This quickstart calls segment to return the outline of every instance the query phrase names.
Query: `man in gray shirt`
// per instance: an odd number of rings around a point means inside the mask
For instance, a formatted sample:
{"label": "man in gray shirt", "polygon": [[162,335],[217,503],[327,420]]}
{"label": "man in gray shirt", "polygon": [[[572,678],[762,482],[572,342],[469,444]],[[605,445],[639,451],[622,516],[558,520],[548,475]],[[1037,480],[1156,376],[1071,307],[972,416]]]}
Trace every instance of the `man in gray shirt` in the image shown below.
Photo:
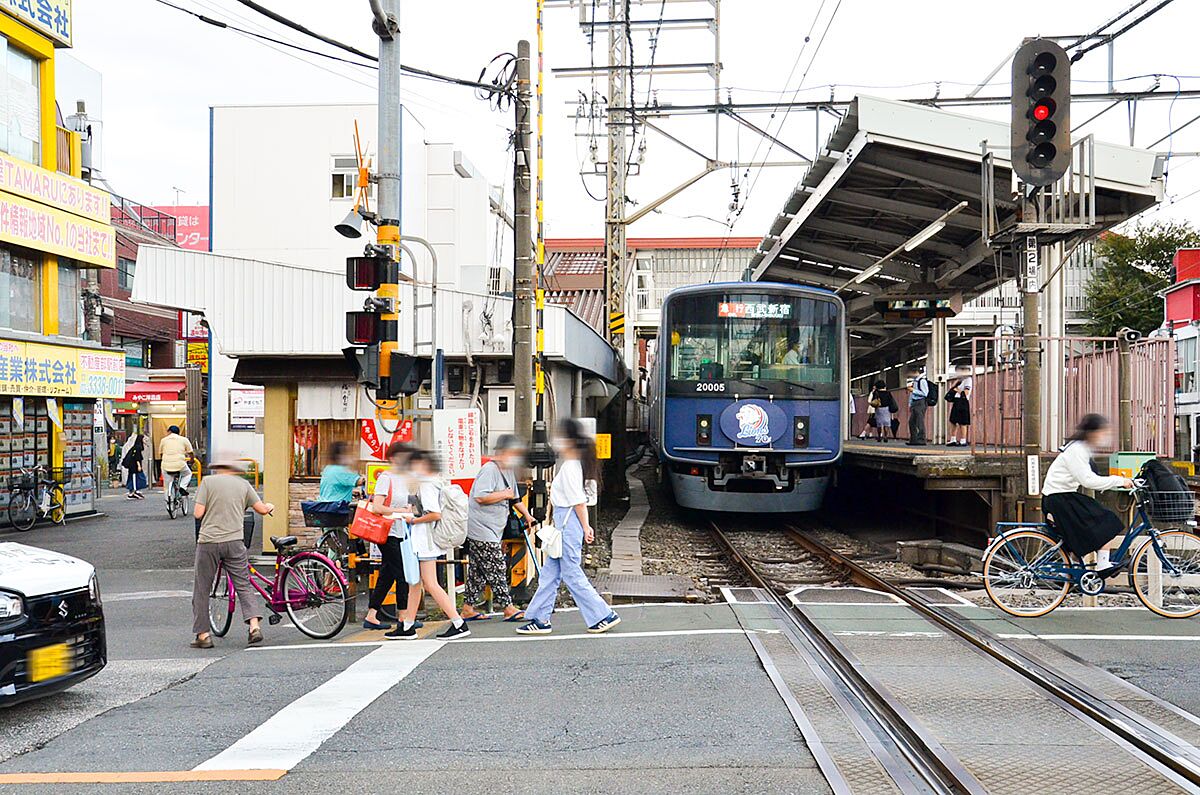
{"label": "man in gray shirt", "polygon": [[262,501],[250,483],[238,475],[245,473],[236,462],[219,461],[210,464],[210,475],[202,480],[196,493],[194,515],[198,522],[198,533],[195,560],[195,575],[192,600],[194,637],[190,646],[205,649],[213,647],[209,617],[209,601],[218,565],[223,563],[223,570],[232,581],[245,623],[249,625],[248,644],[255,644],[262,641],[260,605],[262,601],[250,584],[249,563],[243,531],[244,511],[251,509],[264,516],[274,511],[274,505]]}
{"label": "man in gray shirt", "polygon": [[468,502],[467,549],[470,561],[461,614],[465,620],[479,620],[488,617],[478,609],[484,605],[484,588],[491,586],[493,606],[503,608],[505,620],[518,621],[525,616],[512,602],[506,561],[501,542],[511,511],[515,508],[528,526],[532,526],[534,519],[519,499],[515,469],[520,464],[525,448],[517,436],[506,434],[498,438],[492,459],[479,470],[471,489]]}

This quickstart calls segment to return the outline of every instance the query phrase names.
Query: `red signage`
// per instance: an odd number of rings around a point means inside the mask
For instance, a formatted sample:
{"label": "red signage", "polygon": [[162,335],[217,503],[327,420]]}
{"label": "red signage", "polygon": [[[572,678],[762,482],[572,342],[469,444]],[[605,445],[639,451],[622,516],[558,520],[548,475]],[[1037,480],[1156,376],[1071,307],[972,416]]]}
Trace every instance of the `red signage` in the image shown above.
{"label": "red signage", "polygon": [[411,443],[413,439],[413,422],[409,419],[400,421],[385,445],[379,432],[386,430],[381,422],[370,420],[360,420],[360,438],[368,450],[371,456],[379,460],[384,460],[387,446],[396,442]]}
{"label": "red signage", "polygon": [[209,251],[210,247],[209,235],[210,217],[210,208],[205,205],[179,205],[177,206],[159,206],[152,208],[176,217],[176,241],[182,248],[199,251]]}

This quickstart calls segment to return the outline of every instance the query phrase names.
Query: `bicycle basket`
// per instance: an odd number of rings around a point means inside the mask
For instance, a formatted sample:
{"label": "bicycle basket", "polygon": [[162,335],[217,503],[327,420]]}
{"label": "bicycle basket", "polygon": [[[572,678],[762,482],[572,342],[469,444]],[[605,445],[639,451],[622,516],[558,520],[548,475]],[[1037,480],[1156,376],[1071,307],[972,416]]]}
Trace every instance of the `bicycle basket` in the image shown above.
{"label": "bicycle basket", "polygon": [[1151,519],[1157,522],[1168,523],[1181,523],[1194,519],[1196,514],[1196,502],[1195,495],[1191,490],[1186,491],[1156,491],[1149,494],[1147,505],[1147,512]]}
{"label": "bicycle basket", "polygon": [[306,527],[330,528],[349,527],[353,513],[352,504],[342,501],[302,501],[301,506]]}
{"label": "bicycle basket", "polygon": [[9,491],[27,490],[32,490],[35,486],[33,473],[21,473],[23,474],[9,476],[8,481]]}

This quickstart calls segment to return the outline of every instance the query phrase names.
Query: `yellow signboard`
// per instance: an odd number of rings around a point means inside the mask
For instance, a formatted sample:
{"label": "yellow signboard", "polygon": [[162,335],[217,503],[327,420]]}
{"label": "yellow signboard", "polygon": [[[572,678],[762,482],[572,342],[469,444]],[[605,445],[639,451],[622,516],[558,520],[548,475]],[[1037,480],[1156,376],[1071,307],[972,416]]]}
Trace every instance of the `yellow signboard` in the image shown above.
{"label": "yellow signboard", "polygon": [[100,222],[106,225],[111,222],[111,198],[109,194],[67,174],[48,170],[0,153],[0,191],[15,194],[64,211]]}
{"label": "yellow signboard", "polygon": [[369,463],[366,467],[366,494],[373,495],[380,474],[388,469],[388,464],[382,463]]}
{"label": "yellow signboard", "polygon": [[70,258],[88,264],[109,267],[115,267],[115,232],[111,226],[7,193],[0,193],[0,241]]}
{"label": "yellow signboard", "polygon": [[37,31],[66,47],[72,47],[72,0],[0,0],[0,9]]}
{"label": "yellow signboard", "polygon": [[596,457],[599,459],[610,459],[612,454],[612,439],[611,434],[603,433],[597,433],[595,437],[596,449]]}
{"label": "yellow signboard", "polygon": [[5,340],[0,340],[0,394],[31,396],[96,398],[123,398],[125,394],[125,361],[123,352],[114,352]]}
{"label": "yellow signboard", "polygon": [[187,342],[186,361],[188,365],[199,365],[202,373],[209,373],[208,350],[208,342]]}

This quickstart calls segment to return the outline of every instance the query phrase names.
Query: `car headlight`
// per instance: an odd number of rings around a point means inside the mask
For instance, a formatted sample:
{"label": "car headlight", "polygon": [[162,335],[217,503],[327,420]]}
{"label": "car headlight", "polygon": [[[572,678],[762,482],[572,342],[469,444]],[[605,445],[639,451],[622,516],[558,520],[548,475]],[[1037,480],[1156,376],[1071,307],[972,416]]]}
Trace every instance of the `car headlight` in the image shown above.
{"label": "car headlight", "polygon": [[22,615],[23,609],[23,602],[20,596],[10,593],[0,592],[0,619],[7,619],[16,618]]}
{"label": "car headlight", "polygon": [[98,606],[101,605],[101,594],[97,576],[94,572],[88,583],[88,588],[89,596],[93,604]]}

